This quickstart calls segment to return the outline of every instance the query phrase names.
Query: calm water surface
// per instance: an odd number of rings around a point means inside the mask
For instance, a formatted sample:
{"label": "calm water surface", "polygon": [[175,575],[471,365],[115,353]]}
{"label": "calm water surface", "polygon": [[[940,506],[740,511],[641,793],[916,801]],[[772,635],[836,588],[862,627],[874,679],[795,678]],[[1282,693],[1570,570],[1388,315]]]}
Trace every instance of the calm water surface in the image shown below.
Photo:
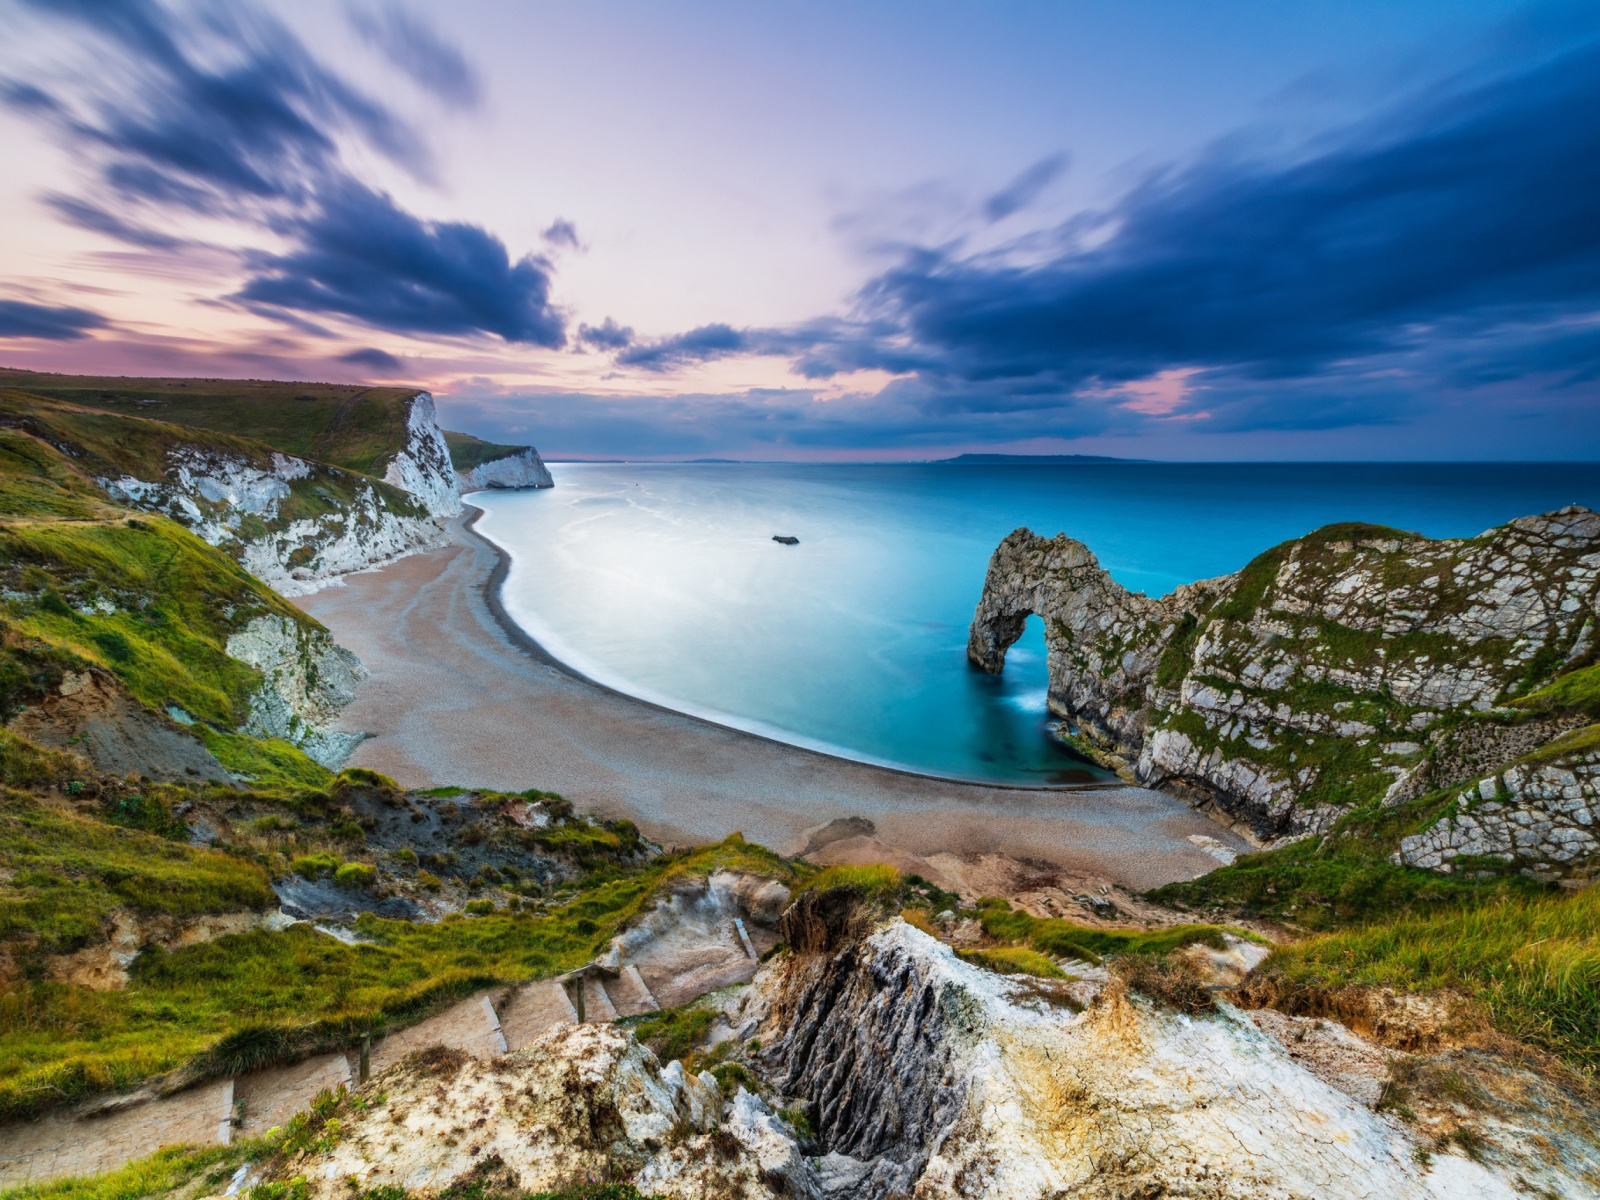
{"label": "calm water surface", "polygon": [[[477,528],[513,556],[503,598],[512,617],[552,653],[583,673],[630,694],[795,743],[935,774],[1014,783],[1071,782],[1104,776],[1066,753],[1046,732],[1044,643],[1036,617],[998,679],[970,669],[964,657],[967,630],[995,544],[1019,525],[1049,536],[1062,531],[1087,543],[1114,577],[1131,589],[1158,596],[1183,583],[1234,571],[1268,546],[1332,521],[1367,520],[1439,537],[1472,535],[1517,516],[1577,503],[1600,508],[1600,464],[1128,464],[1063,467],[675,465],[552,464],[554,490],[472,495],[486,511]],[[774,534],[797,536],[798,547],[773,543]]]}

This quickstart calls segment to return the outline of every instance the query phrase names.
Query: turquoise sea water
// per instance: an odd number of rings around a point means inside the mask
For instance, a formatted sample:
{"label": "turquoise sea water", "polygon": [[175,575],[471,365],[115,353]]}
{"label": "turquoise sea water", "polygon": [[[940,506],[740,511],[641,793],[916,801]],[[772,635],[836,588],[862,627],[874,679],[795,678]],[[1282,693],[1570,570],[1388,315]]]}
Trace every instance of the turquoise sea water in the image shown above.
{"label": "turquoise sea water", "polygon": [[[576,669],[621,691],[791,742],[935,774],[993,781],[1051,783],[1102,777],[1062,749],[1046,732],[1044,644],[1037,617],[996,679],[968,667],[964,643],[990,555],[998,541],[1018,526],[1081,538],[1124,586],[1158,596],[1183,583],[1236,570],[1268,546],[1333,521],[1366,520],[1438,536],[1469,536],[1514,517],[1576,503],[1600,508],[1600,464],[1132,464],[1050,467],[553,464],[554,490],[472,495],[485,512],[477,528],[513,556],[504,594],[507,611],[541,644]],[[797,536],[798,546],[777,545],[774,534]]]}

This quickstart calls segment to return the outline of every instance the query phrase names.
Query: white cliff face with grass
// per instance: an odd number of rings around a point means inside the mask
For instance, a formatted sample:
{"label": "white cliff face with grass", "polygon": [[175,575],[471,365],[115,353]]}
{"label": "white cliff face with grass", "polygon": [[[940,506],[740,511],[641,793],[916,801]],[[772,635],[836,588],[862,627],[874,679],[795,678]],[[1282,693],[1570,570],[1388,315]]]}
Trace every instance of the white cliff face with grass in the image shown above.
{"label": "white cliff face with grass", "polygon": [[447,445],[431,394],[421,391],[410,401],[403,447],[390,459],[385,469],[384,480],[416,497],[434,517],[453,517],[462,511],[460,492]]}
{"label": "white cliff face with grass", "polygon": [[261,615],[227,640],[226,653],[262,672],[264,679],[251,700],[251,709],[240,731],[264,739],[276,738],[291,742],[324,767],[337,770],[366,735],[334,730],[339,713],[354,700],[357,684],[369,674],[354,654],[335,643],[327,631],[306,626],[280,614]]}
{"label": "white cliff face with grass", "polygon": [[[1049,704],[1081,749],[1136,780],[1186,795],[1261,842],[1323,831],[1346,812],[1420,779],[1440,737],[1518,700],[1560,671],[1589,661],[1600,598],[1600,515],[1573,507],[1514,521],[1474,538],[1434,540],[1376,526],[1335,525],[1268,550],[1237,574],[1191,584],[1157,600],[1121,588],[1080,542],[1016,531],[994,553],[971,632],[969,658],[996,672],[1031,612],[1044,618],[1049,652]],[[1462,776],[1430,781],[1437,789]]]}
{"label": "white cliff face with grass", "polygon": [[1508,1198],[1520,1194],[1518,1179],[1561,1196],[1585,1196],[1587,1185],[1538,1152],[1538,1131],[1520,1130],[1526,1153],[1480,1164],[1459,1153],[1428,1153],[1397,1119],[1375,1112],[1298,1063],[1279,1042],[1234,1008],[1194,1017],[1159,1009],[1112,986],[1086,1011],[1075,1011],[1045,982],[992,974],[960,960],[948,947],[897,920],[834,956],[799,956],[770,968],[757,980],[745,1011],[757,1013],[768,1079],[778,1091],[810,1101],[821,1193],[871,1200],[906,1194],[922,1200],[982,1196],[989,1200],[1052,1200],[1142,1195],[1223,1198]]}
{"label": "white cliff face with grass", "polygon": [[534,447],[523,447],[517,453],[480,463],[469,470],[457,472],[457,480],[462,493],[483,490],[534,488],[548,488],[554,485],[553,478]]}
{"label": "white cliff face with grass", "polygon": [[166,472],[160,480],[142,480],[129,476],[99,481],[112,496],[133,506],[172,517],[209,543],[236,555],[245,569],[285,596],[303,595],[339,581],[345,573],[377,567],[400,557],[444,543],[443,529],[427,508],[407,494],[357,474],[277,453],[258,461],[245,454],[232,455],[210,446],[180,446],[169,453]]}

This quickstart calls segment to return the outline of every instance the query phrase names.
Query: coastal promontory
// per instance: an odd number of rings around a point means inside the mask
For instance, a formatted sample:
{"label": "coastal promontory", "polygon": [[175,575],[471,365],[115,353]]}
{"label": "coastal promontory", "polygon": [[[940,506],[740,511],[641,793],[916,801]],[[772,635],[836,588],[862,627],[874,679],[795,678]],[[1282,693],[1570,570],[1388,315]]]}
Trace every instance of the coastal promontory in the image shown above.
{"label": "coastal promontory", "polygon": [[1455,858],[1515,861],[1536,873],[1586,872],[1597,851],[1594,770],[1595,625],[1600,559],[1600,516],[1582,507],[1517,519],[1473,538],[1437,539],[1370,524],[1331,525],[1263,552],[1237,573],[1184,586],[1157,600],[1121,587],[1080,541],[1016,530],[994,552],[970,634],[968,657],[979,667],[997,673],[1031,613],[1043,618],[1048,649],[1049,705],[1066,737],[1085,753],[1143,783],[1184,795],[1263,844],[1329,830],[1347,814],[1373,804],[1392,808],[1431,796],[1440,802],[1400,851],[1407,861],[1449,871]]}

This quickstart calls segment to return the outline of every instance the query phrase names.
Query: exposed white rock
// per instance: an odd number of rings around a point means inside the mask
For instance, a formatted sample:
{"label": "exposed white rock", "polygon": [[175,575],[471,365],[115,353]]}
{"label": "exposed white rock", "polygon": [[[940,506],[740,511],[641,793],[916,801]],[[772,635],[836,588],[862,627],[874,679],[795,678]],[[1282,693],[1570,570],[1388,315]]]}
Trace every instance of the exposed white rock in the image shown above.
{"label": "exposed white rock", "polygon": [[459,487],[431,393],[419,392],[409,401],[404,444],[386,466],[384,480],[417,497],[434,517],[452,517],[463,511]]}
{"label": "exposed white rock", "polygon": [[464,493],[481,490],[536,488],[548,488],[554,485],[553,478],[534,447],[523,447],[515,454],[479,464],[468,471],[456,472],[460,491]]}
{"label": "exposed white rock", "polygon": [[[1323,831],[1356,801],[1409,799],[1423,783],[1436,789],[1459,777],[1436,778],[1417,761],[1425,749],[1411,738],[1451,713],[1483,713],[1524,692],[1535,662],[1573,661],[1600,604],[1600,516],[1581,507],[1517,520],[1474,539],[1310,535],[1273,549],[1276,566],[1198,582],[1156,600],[1121,587],[1080,541],[1017,530],[995,550],[970,632],[969,658],[995,672],[1033,612],[1045,618],[1050,708],[1086,752],[1113,765],[1132,764],[1131,777],[1200,801],[1263,842]],[[1331,738],[1361,752],[1329,754],[1316,743]]]}
{"label": "exposed white rock", "polygon": [[[400,557],[442,544],[445,536],[439,522],[419,505],[381,490],[362,476],[275,453],[264,463],[225,454],[209,447],[179,446],[170,452],[165,477],[152,481],[126,476],[98,481],[112,495],[140,508],[161,512],[185,525],[204,540],[234,554],[249,572],[285,596],[302,595],[339,581],[345,573],[377,567]],[[283,521],[281,509],[297,484],[312,491],[324,511],[315,516]]]}
{"label": "exposed white rock", "polygon": [[1588,753],[1540,765],[1516,764],[1498,776],[1488,776],[1459,793],[1453,810],[1421,833],[1404,838],[1392,861],[1451,873],[1462,856],[1524,861],[1533,869],[1556,870],[1600,854],[1600,753]]}
{"label": "exposed white rock", "polygon": [[1456,1153],[1423,1154],[1406,1129],[1316,1076],[1237,1009],[1191,1019],[1113,991],[1083,1014],[1045,1003],[1027,980],[1002,978],[972,966],[920,931],[897,920],[836,957],[802,956],[762,974],[750,1003],[766,1011],[763,1043],[780,1091],[811,1099],[822,1158],[817,1181],[825,1193],[875,1200],[902,1193],[924,1200],[980,1196],[990,1200],[1061,1200],[1144,1195],[1245,1198],[1508,1198],[1521,1193],[1517,1177],[1562,1196],[1584,1196],[1588,1185],[1539,1152],[1539,1130],[1508,1133],[1529,1143],[1514,1168],[1480,1164]]}
{"label": "exposed white rock", "polygon": [[338,769],[366,734],[336,731],[333,726],[340,713],[355,698],[356,686],[368,673],[354,654],[336,644],[326,631],[310,628],[280,614],[259,615],[226,643],[227,654],[263,672],[264,680],[251,699],[251,710],[240,731],[259,738],[280,738],[301,747],[313,760],[330,769]]}
{"label": "exposed white rock", "polygon": [[736,1137],[716,1136],[722,1104],[714,1086],[679,1069],[661,1070],[653,1054],[615,1026],[558,1024],[519,1052],[486,1062],[464,1057],[408,1060],[377,1077],[367,1091],[385,1096],[382,1104],[349,1113],[337,1146],[291,1165],[290,1173],[303,1174],[317,1200],[347,1200],[353,1181],[360,1190],[396,1185],[416,1194],[436,1194],[456,1182],[469,1183],[484,1165],[506,1173],[519,1194],[555,1191],[590,1178],[631,1177],[644,1195],[773,1197],[775,1191],[762,1177],[759,1159]]}

